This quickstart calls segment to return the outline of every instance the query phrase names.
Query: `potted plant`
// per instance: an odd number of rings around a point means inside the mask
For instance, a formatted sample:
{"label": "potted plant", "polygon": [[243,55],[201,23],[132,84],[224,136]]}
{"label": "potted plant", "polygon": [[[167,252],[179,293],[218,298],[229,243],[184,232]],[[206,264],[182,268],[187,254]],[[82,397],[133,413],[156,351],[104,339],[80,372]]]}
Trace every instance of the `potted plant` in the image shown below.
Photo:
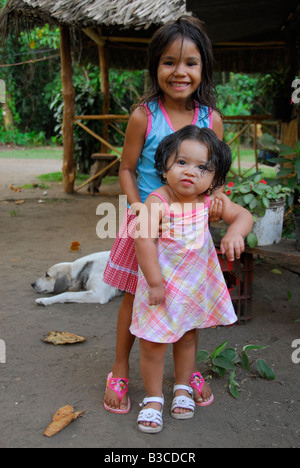
{"label": "potted plant", "polygon": [[248,245],[252,248],[257,246],[268,245],[280,242],[282,235],[286,197],[292,193],[293,189],[280,184],[274,185],[269,185],[262,177],[260,172],[244,180],[239,179],[237,182],[229,182],[225,189],[226,193],[232,201],[246,208],[252,213],[255,223],[252,231],[247,238]]}
{"label": "potted plant", "polygon": [[294,192],[291,211],[293,215],[293,219],[295,227],[296,237],[296,245],[298,250],[300,250],[300,140],[296,142],[296,143],[294,148],[290,146],[284,145],[279,145],[280,152],[278,157],[272,161],[277,164],[281,164],[281,170],[277,173],[277,177],[283,179],[288,187],[290,187]]}

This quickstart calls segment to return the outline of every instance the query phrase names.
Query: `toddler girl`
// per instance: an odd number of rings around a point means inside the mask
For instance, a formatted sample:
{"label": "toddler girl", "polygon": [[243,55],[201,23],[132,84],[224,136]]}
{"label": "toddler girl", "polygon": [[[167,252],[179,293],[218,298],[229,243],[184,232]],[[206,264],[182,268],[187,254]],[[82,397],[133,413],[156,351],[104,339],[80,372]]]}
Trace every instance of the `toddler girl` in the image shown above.
{"label": "toddler girl", "polygon": [[[231,155],[229,147],[218,139],[212,130],[189,125],[164,139],[157,149],[155,160],[155,166],[165,183],[148,197],[144,205],[140,210],[135,239],[136,253],[140,269],[133,311],[131,333],[140,338],[141,360],[141,371],[147,395],[144,401],[144,407],[138,418],[139,429],[144,432],[160,432],[163,426],[162,416],[163,404],[162,386],[164,367],[164,356],[169,343],[174,343],[175,385],[171,415],[177,419],[193,418],[195,405],[189,381],[195,365],[195,329],[232,324],[237,320],[218,260],[217,254],[208,227],[208,214],[209,206],[214,197],[213,192],[224,184],[226,175],[231,165]],[[223,202],[222,218],[230,226],[221,243],[221,251],[231,261],[240,256],[244,249],[244,238],[252,229],[253,219],[250,213],[242,207],[231,202],[225,194],[218,194]],[[165,226],[157,242],[160,224],[169,222],[168,230]]]}

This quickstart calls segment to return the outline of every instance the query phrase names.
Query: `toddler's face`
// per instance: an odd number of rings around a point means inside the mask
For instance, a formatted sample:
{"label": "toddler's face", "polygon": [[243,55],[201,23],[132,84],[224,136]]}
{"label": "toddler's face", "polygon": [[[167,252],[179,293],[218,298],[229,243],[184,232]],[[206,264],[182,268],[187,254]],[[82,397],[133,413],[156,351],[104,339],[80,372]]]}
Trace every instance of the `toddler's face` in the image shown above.
{"label": "toddler's face", "polygon": [[209,163],[209,156],[207,147],[203,144],[195,140],[184,140],[180,145],[178,155],[173,155],[168,161],[168,171],[164,176],[166,177],[168,185],[179,195],[188,197],[195,196],[205,193],[211,186],[214,179],[215,172],[211,167]]}

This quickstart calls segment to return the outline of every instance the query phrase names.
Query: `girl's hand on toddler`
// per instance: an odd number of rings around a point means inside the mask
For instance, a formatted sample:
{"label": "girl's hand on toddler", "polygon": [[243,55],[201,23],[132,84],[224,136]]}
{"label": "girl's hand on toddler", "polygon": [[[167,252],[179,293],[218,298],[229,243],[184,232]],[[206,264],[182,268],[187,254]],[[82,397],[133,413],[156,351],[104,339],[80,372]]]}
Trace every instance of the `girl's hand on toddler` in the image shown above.
{"label": "girl's hand on toddler", "polygon": [[222,219],[223,203],[221,199],[217,198],[216,198],[212,200],[211,201],[209,209],[209,222],[217,222],[221,220]]}
{"label": "girl's hand on toddler", "polygon": [[242,253],[244,252],[245,248],[245,243],[243,238],[240,234],[228,233],[227,233],[222,240],[220,245],[221,253],[226,256],[229,261],[233,261],[236,259],[234,258],[239,259]]}
{"label": "girl's hand on toddler", "polygon": [[156,286],[150,286],[148,287],[149,301],[149,305],[158,305],[162,303],[164,301],[165,297],[165,289],[163,284]]}

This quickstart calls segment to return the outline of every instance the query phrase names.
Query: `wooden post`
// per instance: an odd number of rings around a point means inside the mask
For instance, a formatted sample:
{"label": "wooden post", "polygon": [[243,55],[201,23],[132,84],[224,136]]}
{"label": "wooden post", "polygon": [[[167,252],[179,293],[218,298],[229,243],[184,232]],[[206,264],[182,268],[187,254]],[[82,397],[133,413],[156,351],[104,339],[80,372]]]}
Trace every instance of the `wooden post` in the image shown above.
{"label": "wooden post", "polygon": [[64,110],[63,111],[63,170],[63,175],[64,191],[67,193],[73,193],[74,189],[75,177],[76,169],[74,157],[74,141],[73,128],[75,113],[74,103],[75,99],[75,92],[72,77],[73,72],[72,67],[71,42],[69,28],[66,26],[60,26],[61,56],[61,70],[63,93]]}
{"label": "wooden post", "polygon": [[[98,47],[100,67],[101,79],[101,91],[103,95],[102,115],[109,114],[110,106],[109,74],[109,53],[107,45],[99,40],[97,42]],[[92,179],[90,184],[89,189],[92,194],[99,189],[100,184],[102,179],[95,177],[95,175],[99,172],[104,175],[105,171],[102,171],[104,162],[102,161],[96,161],[91,168],[91,171],[90,171]],[[101,134],[103,139],[108,143],[109,137],[109,121],[104,119],[104,126],[103,130]],[[108,149],[107,145],[102,142],[101,149],[102,154],[108,153]]]}
{"label": "wooden post", "polygon": [[[101,91],[103,94],[103,99],[104,97],[103,103],[102,114],[109,114],[110,106],[110,101],[109,78],[109,56],[108,49],[106,45],[98,45],[99,53],[100,64],[101,76]],[[104,130],[102,136],[107,142],[109,138],[108,130],[109,126],[108,121],[105,121],[104,126]],[[101,152],[107,152],[107,147],[103,146],[101,149]]]}

